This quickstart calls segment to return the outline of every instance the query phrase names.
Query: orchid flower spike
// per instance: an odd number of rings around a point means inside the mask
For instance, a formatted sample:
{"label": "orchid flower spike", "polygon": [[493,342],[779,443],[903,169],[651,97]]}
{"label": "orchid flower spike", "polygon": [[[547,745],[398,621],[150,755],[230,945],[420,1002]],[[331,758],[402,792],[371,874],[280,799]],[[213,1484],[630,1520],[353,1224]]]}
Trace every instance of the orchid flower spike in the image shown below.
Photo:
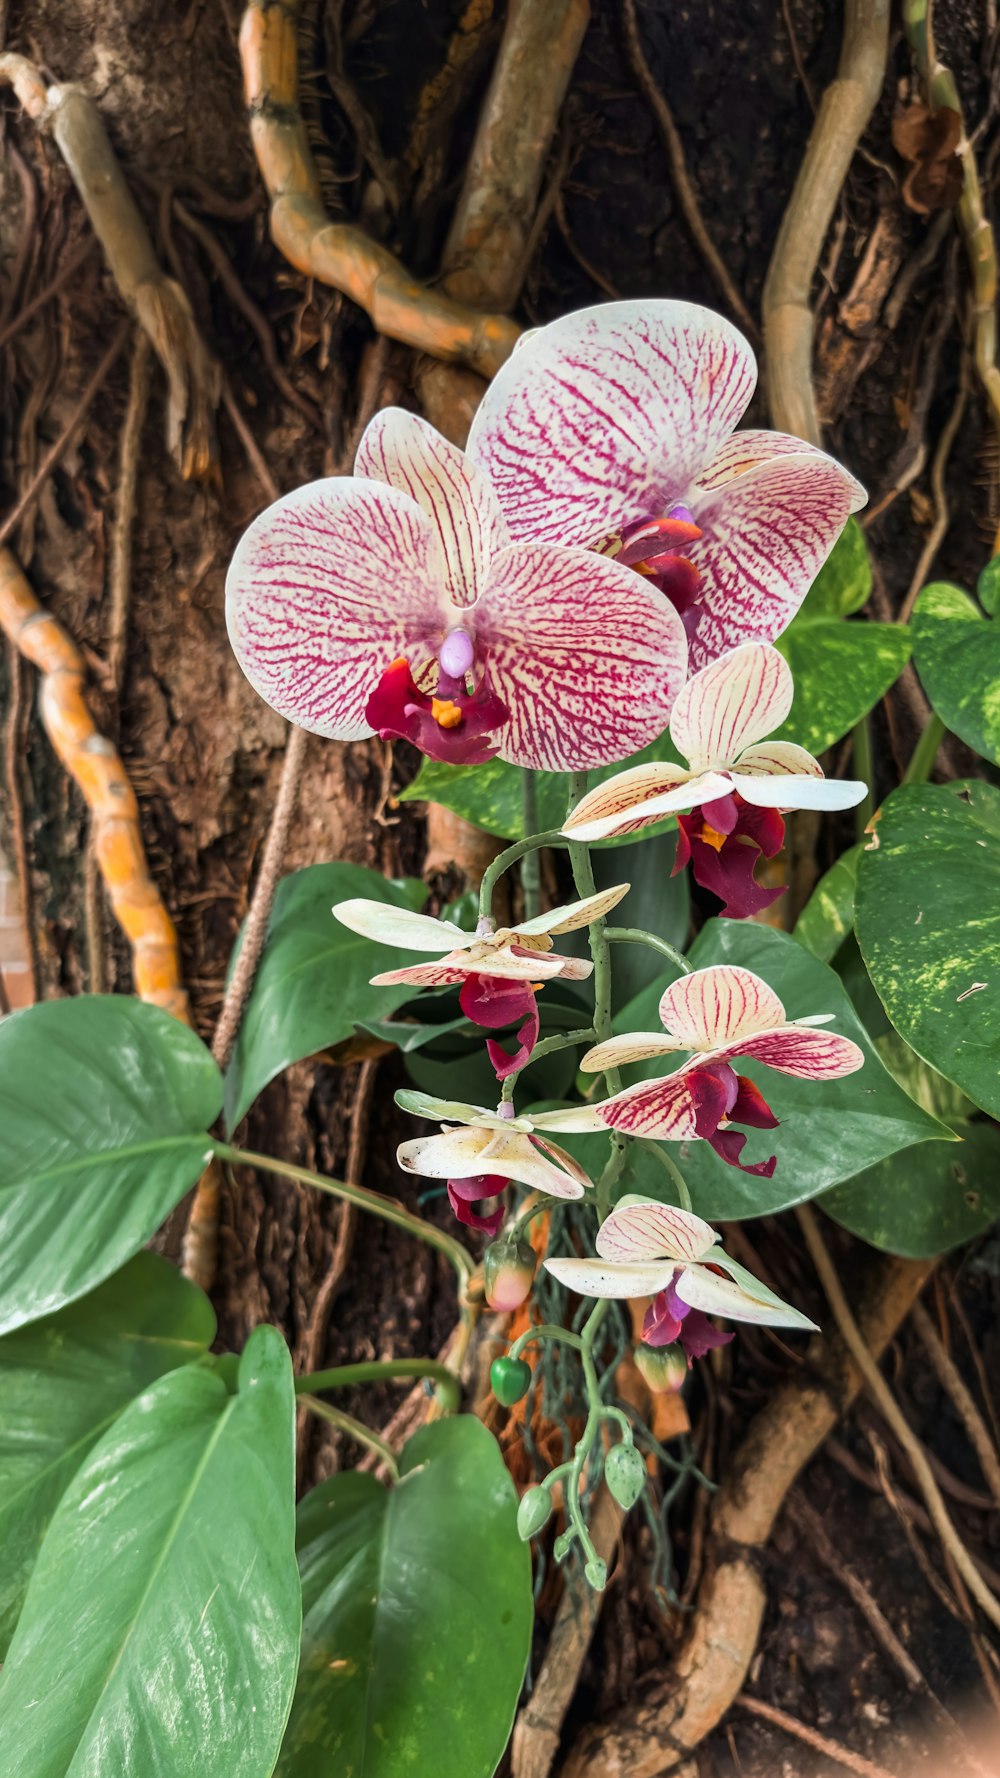
{"label": "orchid flower spike", "polygon": [[504,1107],[511,1115],[464,1103],[446,1101],[406,1089],[396,1094],[396,1102],[403,1110],[443,1123],[440,1133],[402,1143],[397,1150],[398,1165],[408,1173],[447,1180],[450,1203],[459,1219],[494,1236],[505,1218],[502,1202],[490,1218],[474,1218],[462,1212],[469,1203],[499,1196],[512,1180],[553,1198],[580,1199],[593,1182],[572,1156],[538,1131],[594,1132],[606,1127],[594,1109],[584,1105],[530,1116],[515,1116],[512,1104]]}
{"label": "orchid flower spike", "polygon": [[[227,581],[227,619],[232,646],[251,685],[283,716],[307,729],[344,742],[378,734],[408,739],[434,760],[472,764],[496,756],[533,769],[582,770],[624,758],[661,734],[687,669],[687,640],[679,614],[658,588],[625,566],[580,547],[560,547],[514,524],[482,468],[414,414],[389,408],[373,418],[360,443],[353,476],[316,481],[281,498],[255,520],[237,547]],[[571,449],[572,417],[547,449]]]}
{"label": "orchid flower spike", "polygon": [[827,781],[818,760],[795,743],[765,740],[790,714],[794,692],[791,669],[776,648],[751,642],[729,652],[693,676],[678,695],[669,731],[676,749],[689,760],[688,769],[668,762],[637,766],[604,781],[583,797],[567,818],[563,831],[575,840],[590,842],[636,831],[675,812],[694,810],[690,819],[681,813],[675,873],[692,859],[695,880],[722,899],[726,916],[743,917],[760,911],[783,892],[782,888],[762,889],[753,876],[758,856],[774,857],[783,845],[784,827],[780,812],[799,809],[837,810],[855,806],[867,792],[861,781]]}
{"label": "orchid flower spike", "polygon": [[515,542],[600,546],[660,586],[679,611],[689,634],[693,671],[745,641],[772,641],[791,620],[849,516],[867,500],[861,484],[830,457],[795,437],[766,431],[733,432],[753,395],[757,366],[747,341],[728,321],[707,309],[685,302],[637,300],[584,309],[532,332],[489,385],[473,422],[467,450],[491,481]]}
{"label": "orchid flower spike", "polygon": [[619,1299],[653,1297],[642,1331],[645,1344],[656,1347],[679,1343],[689,1363],[725,1340],[706,1319],[710,1313],[738,1321],[814,1331],[816,1323],[783,1301],[721,1249],[716,1231],[694,1213],[634,1194],[626,1194],[600,1227],[596,1238],[597,1258],[548,1258],[544,1266],[559,1282],[580,1295]]}
{"label": "orchid flower spike", "polygon": [[490,1058],[500,1081],[526,1065],[538,1035],[540,1023],[534,991],[556,976],[582,981],[592,973],[592,962],[553,951],[553,937],[578,930],[611,911],[629,890],[625,883],[511,926],[496,929],[465,931],[453,923],[360,897],[336,905],[332,911],[340,923],[370,939],[398,947],[442,953],[432,962],[405,966],[371,977],[372,986],[406,983],[418,988],[461,984],[460,1006],[468,1020],[491,1030],[520,1020],[517,1045],[510,1053],[494,1040],[486,1042]]}
{"label": "orchid flower spike", "polygon": [[746,1171],[770,1178],[776,1159],[748,1165],[739,1160],[746,1136],[728,1127],[732,1124],[774,1129],[778,1122],[756,1085],[731,1066],[738,1057],[752,1058],[779,1072],[813,1081],[846,1077],[864,1066],[864,1052],[850,1039],[818,1028],[834,1016],[822,1013],[788,1021],[781,1000],[758,975],[742,967],[719,964],[684,975],[667,989],[658,1005],[663,1032],[621,1034],[591,1048],[581,1060],[581,1069],[595,1071],[661,1056],[689,1052],[689,1059],[672,1074],[629,1087],[594,1107],[609,1127],[635,1136],[676,1141],[706,1138],[721,1159]]}

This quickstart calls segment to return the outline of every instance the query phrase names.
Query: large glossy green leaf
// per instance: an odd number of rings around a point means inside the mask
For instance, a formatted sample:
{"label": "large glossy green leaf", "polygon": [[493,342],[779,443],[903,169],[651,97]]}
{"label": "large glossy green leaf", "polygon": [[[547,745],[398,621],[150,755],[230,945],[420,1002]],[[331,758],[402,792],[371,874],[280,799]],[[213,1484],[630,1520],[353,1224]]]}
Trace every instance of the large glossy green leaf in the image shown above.
{"label": "large glossy green leaf", "polygon": [[215,1338],[215,1318],[209,1299],[164,1259],[145,1251],[94,1291],[55,1314],[0,1338],[0,1658],[12,1633],[27,1581],[47,1526],[62,1493],[92,1446],[128,1403],[158,1377],[203,1355]]}
{"label": "large glossy green leaf", "polygon": [[1000,1131],[993,1123],[956,1121],[954,1127],[962,1142],[955,1144],[927,1143],[890,1158],[822,1196],[822,1208],[844,1226],[876,1247],[907,1257],[922,1258],[938,1255],[982,1233],[1000,1214]]}
{"label": "large glossy green leaf", "polygon": [[1000,765],[1000,623],[985,615],[965,591],[950,583],[933,583],[922,588],[914,609],[912,621],[915,666],[934,709],[948,728],[984,757]]}
{"label": "large glossy green leaf", "polygon": [[232,1132],[263,1088],[286,1067],[349,1037],[363,1020],[384,1020],[414,994],[407,985],[371,988],[370,977],[417,960],[414,954],[376,943],[349,930],[334,918],[330,909],[339,901],[363,897],[418,911],[426,900],[426,886],[412,878],[395,883],[364,867],[341,863],[311,865],[283,879],[276,894],[263,951],[226,1076],[225,1113],[227,1127]]}
{"label": "large glossy green leaf", "polygon": [[848,622],[836,617],[812,617],[803,609],[775,644],[791,666],[796,691],[790,716],[777,735],[796,742],[817,755],[842,738],[870,711],[898,677],[909,658],[912,640],[906,626],[862,621]]}
{"label": "large glossy green leaf", "polygon": [[223,1083],[209,1052],[194,1033],[157,1008],[123,997],[87,996],[43,1003],[0,1022],[0,1333],[53,1312],[110,1276],[141,1248],[200,1173],[212,1149],[206,1132],[219,1113]]}
{"label": "large glossy green leaf", "polygon": [[[670,1147],[690,1186],[695,1209],[709,1220],[744,1219],[805,1201],[894,1153],[933,1137],[950,1138],[950,1131],[912,1102],[885,1070],[837,975],[786,934],[750,921],[718,920],[706,924],[688,956],[696,967],[732,962],[755,971],[779,993],[791,1018],[822,1012],[834,1013],[833,1029],[859,1043],[866,1056],[865,1068],[842,1080],[818,1082],[797,1080],[741,1058],[739,1070],[755,1079],[780,1122],[777,1130],[748,1132],[744,1159],[754,1162],[775,1153],[778,1162],[771,1180],[743,1173],[721,1161],[704,1140]],[[657,1001],[673,976],[669,972],[655,979],[615,1021],[617,1030],[658,1029]],[[669,1183],[650,1151],[639,1144],[632,1150],[624,1189],[670,1195]],[[662,1059],[626,1070],[626,1079],[650,1078],[665,1070]],[[574,1151],[593,1163],[595,1137],[577,1138]]]}
{"label": "large glossy green leaf", "polygon": [[855,845],[844,853],[818,882],[796,923],[793,937],[822,962],[830,962],[853,927],[854,901],[858,856],[862,847]]}
{"label": "large glossy green leaf", "polygon": [[872,847],[864,851],[859,862],[855,915],[858,940],[871,980],[894,1027],[915,1051],[994,1116],[1000,1113],[1000,789],[973,781],[942,786],[904,785],[889,797],[878,814]]}
{"label": "large glossy green leaf", "polygon": [[206,1368],[189,1365],[162,1378],[129,1406],[95,1447],[62,1498],[45,1537],[0,1681],[0,1744],[6,1778],[214,1778],[270,1778],[288,1713],[297,1667],[301,1606],[294,1554],[293,1383],[288,1349],[276,1329],[260,1328],[252,1335],[241,1360],[236,1395]]}
{"label": "large glossy green leaf", "polygon": [[506,1745],[530,1648],[532,1613],[530,1556],[516,1533],[516,1495],[495,1440],[475,1418],[464,1416],[430,1425],[409,1441],[402,1456],[400,1483],[389,1491],[363,1473],[337,1475],[306,1496],[299,1509],[299,1548],[304,1610],[302,1661],[295,1699],[277,1778],[479,1778],[491,1778]]}

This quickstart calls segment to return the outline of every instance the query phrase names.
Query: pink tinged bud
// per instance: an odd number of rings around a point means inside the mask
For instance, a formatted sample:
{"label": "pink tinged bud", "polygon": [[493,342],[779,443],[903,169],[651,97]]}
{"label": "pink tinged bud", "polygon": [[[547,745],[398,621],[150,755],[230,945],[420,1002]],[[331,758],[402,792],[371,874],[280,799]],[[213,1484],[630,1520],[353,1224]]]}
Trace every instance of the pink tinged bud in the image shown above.
{"label": "pink tinged bud", "polygon": [[518,1308],[529,1296],[534,1279],[536,1263],[535,1253],[526,1241],[497,1240],[487,1248],[483,1261],[483,1270],[486,1299],[490,1306],[497,1311],[508,1312]]}
{"label": "pink tinged bud", "polygon": [[641,1342],[635,1349],[634,1355],[637,1368],[652,1393],[680,1393],[688,1373],[688,1362],[681,1348],[675,1344],[662,1347],[653,1347]]}
{"label": "pink tinged bud", "polygon": [[473,641],[463,629],[456,629],[447,634],[439,652],[439,662],[444,673],[455,679],[459,679],[469,672],[473,663],[475,653]]}

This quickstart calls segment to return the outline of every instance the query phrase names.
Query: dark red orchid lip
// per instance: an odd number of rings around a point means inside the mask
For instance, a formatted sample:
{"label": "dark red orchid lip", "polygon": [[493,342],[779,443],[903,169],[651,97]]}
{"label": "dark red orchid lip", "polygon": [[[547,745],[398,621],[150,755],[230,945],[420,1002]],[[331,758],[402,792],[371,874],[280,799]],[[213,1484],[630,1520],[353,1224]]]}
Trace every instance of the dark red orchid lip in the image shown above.
{"label": "dark red orchid lip", "polygon": [[735,792],[678,817],[678,840],[673,872],[675,876],[690,861],[695,881],[722,901],[721,917],[745,919],[766,909],[784,892],[784,885],[769,889],[756,881],[755,871],[759,858],[775,858],[784,844],[784,820],[777,810],[748,804]]}
{"label": "dark red orchid lip", "polygon": [[431,759],[450,764],[481,764],[494,757],[497,751],[494,733],[508,721],[509,711],[490,685],[486,666],[472,693],[467,690],[465,675],[453,677],[440,668],[434,694],[422,691],[414,681],[408,660],[400,656],[385,670],[368,699],[365,710],[366,721],[383,739],[396,738],[409,740]]}

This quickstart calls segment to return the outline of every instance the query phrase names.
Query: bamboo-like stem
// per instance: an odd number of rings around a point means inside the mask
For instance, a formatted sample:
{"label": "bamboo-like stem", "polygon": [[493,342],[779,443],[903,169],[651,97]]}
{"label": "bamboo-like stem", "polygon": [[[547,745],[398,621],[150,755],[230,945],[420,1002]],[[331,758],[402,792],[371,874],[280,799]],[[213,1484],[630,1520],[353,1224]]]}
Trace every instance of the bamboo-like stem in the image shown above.
{"label": "bamboo-like stem", "polygon": [[397,1458],[392,1448],[382,1436],[343,1410],[336,1408],[312,1395],[305,1394],[301,1397],[307,1409],[376,1454],[385,1467],[394,1483],[400,1479]]}
{"label": "bamboo-like stem", "polygon": [[510,354],[520,329],[501,314],[484,314],[418,283],[395,256],[354,225],[333,223],[324,210],[317,171],[298,104],[297,0],[252,0],[243,17],[239,42],[252,145],[270,200],[270,228],[275,245],[294,268],[347,295],[365,310],[378,331],[445,360],[460,360],[489,378]]}

